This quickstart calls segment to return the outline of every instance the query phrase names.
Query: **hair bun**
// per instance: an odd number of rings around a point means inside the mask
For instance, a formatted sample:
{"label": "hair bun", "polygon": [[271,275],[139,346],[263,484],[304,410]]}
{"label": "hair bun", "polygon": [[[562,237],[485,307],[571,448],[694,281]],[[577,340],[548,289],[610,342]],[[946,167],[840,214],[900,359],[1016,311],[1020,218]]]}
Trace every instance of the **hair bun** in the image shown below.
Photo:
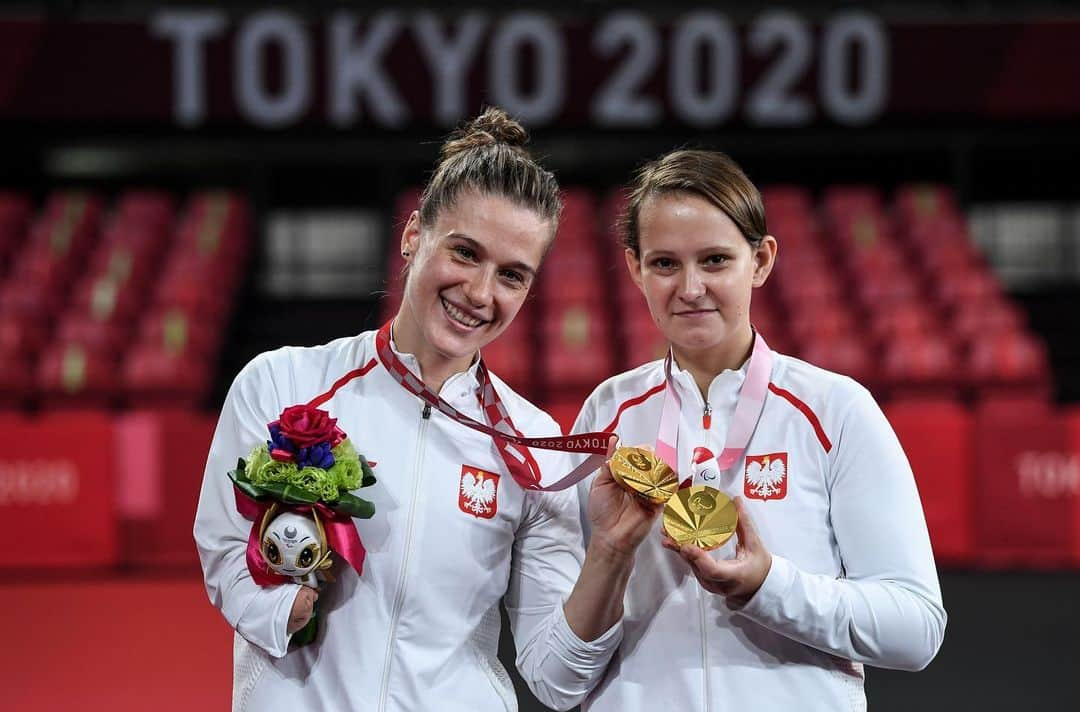
{"label": "hair bun", "polygon": [[522,150],[529,139],[528,134],[522,125],[512,118],[504,111],[496,107],[488,107],[479,115],[466,123],[452,134],[442,147],[441,156],[443,160],[462,152],[490,144],[500,143]]}

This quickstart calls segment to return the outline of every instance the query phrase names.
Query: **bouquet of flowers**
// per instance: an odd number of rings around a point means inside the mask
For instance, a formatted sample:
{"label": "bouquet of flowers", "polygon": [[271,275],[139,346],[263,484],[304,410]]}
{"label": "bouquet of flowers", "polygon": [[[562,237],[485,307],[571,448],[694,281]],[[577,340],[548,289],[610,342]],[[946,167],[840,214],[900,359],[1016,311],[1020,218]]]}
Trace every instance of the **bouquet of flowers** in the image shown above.
{"label": "bouquet of flowers", "polygon": [[[374,505],[350,492],[375,483],[372,467],[327,412],[305,404],[286,408],[277,420],[268,425],[270,439],[253,450],[246,461],[240,457],[236,469],[228,473],[234,484],[238,512],[253,522],[247,548],[247,566],[254,580],[262,587],[291,581],[318,588],[322,580],[330,580],[331,552],[341,555],[358,573],[362,573],[365,551],[351,518],[373,517]],[[294,644],[305,644],[313,640],[317,631],[317,615],[293,637]]]}

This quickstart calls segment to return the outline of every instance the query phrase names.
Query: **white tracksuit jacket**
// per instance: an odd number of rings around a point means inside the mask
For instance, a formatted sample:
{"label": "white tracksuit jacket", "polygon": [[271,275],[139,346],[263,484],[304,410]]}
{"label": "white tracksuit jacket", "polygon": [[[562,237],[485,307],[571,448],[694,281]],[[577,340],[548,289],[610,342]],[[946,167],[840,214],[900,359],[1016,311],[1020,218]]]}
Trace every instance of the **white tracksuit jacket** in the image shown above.
{"label": "white tracksuit jacket", "polygon": [[[527,493],[514,483],[488,437],[431,410],[425,419],[422,402],[395,382],[376,357],[374,331],[313,348],[285,348],[259,355],[240,372],[228,393],[211,446],[194,529],[210,599],[235,629],[233,709],[259,711],[329,710],[483,712],[517,709],[512,685],[496,657],[499,628],[498,602],[504,595],[517,646],[519,670],[539,700],[563,710],[577,704],[601,675],[622,635],[619,624],[589,644],[578,639],[567,626],[562,605],[579,574],[583,556],[576,492]],[[310,646],[288,650],[287,619],[299,586],[258,587],[247,574],[245,548],[251,524],[237,513],[228,470],[268,437],[266,426],[287,406],[309,402],[350,370],[371,366],[324,405],[363,455],[375,463],[376,484],[356,492],[377,506],[372,520],[354,520],[368,554],[361,577],[339,559],[332,570],[338,581],[323,584],[319,599],[320,635]],[[555,421],[492,377],[518,431],[537,436],[561,434]],[[460,411],[484,423],[477,397],[474,367],[447,380],[440,395]],[[499,474],[494,506],[471,511],[461,493],[463,468]],[[547,481],[568,471],[571,459],[556,452],[534,451]],[[415,374],[420,369],[414,357],[399,354]]]}
{"label": "white tracksuit jacket", "polygon": [[[662,709],[683,712],[804,712],[866,709],[862,664],[913,671],[928,665],[942,642],[946,619],[924,517],[910,466],[893,431],[869,393],[853,380],[776,353],[764,410],[743,459],[720,477],[722,489],[745,499],[757,530],[773,557],[770,572],[756,595],[741,609],[729,608],[723,597],[704,591],[680,556],[661,547],[659,529],[640,546],[626,596],[624,638],[605,678],[582,707],[590,712],[633,712]],[[625,445],[655,444],[664,396],[663,361],[656,361],[606,380],[586,401],[574,429],[589,432],[611,426]],[[707,434],[703,426],[704,400],[689,373],[673,365],[673,378],[683,400],[678,443],[679,474],[691,472],[691,453],[700,445],[720,454],[747,366],[718,375],[709,388],[712,426]],[[785,464],[763,488],[760,473],[777,459]],[[711,555],[730,559],[735,549],[734,538]],[[591,478],[578,485],[583,513]]]}

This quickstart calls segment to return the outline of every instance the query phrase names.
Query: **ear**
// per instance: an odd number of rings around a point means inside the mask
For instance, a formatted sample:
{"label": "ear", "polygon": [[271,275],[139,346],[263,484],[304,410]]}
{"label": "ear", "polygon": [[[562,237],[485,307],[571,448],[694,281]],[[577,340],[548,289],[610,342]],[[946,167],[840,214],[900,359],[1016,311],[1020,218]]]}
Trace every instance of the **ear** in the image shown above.
{"label": "ear", "polygon": [[631,248],[625,248],[624,253],[627,268],[631,278],[637,287],[644,293],[643,286],[643,282],[641,272],[641,262],[637,254]]}
{"label": "ear", "polygon": [[775,238],[771,235],[765,235],[760,245],[756,248],[754,256],[755,265],[753,279],[753,287],[760,287],[764,285],[774,265],[778,249],[778,244]]}
{"label": "ear", "polygon": [[419,215],[418,211],[414,210],[407,221],[402,233],[400,244],[400,248],[405,262],[410,263],[417,253],[420,243],[421,229]]}

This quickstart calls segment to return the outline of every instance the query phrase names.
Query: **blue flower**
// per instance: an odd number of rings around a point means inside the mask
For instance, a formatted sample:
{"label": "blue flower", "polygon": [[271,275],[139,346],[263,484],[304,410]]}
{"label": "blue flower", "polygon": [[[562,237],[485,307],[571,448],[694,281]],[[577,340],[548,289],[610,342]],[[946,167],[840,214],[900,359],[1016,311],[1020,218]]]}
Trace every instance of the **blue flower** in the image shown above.
{"label": "blue flower", "polygon": [[301,469],[305,467],[315,467],[323,469],[329,469],[336,463],[329,443],[320,443],[304,448],[300,448],[297,452],[297,466]]}

